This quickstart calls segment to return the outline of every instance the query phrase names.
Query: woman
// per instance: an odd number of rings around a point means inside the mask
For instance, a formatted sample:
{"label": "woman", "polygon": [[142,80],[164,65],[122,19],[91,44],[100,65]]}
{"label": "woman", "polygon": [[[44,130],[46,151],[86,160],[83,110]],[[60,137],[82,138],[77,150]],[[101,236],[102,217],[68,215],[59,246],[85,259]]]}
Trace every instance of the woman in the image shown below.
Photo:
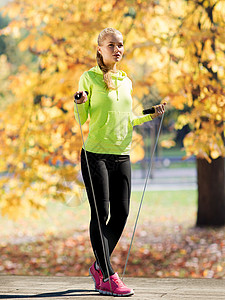
{"label": "woman", "polygon": [[[86,188],[91,210],[90,233],[91,242],[96,260],[90,268],[89,272],[95,283],[95,289],[102,294],[107,294],[117,296],[128,296],[134,294],[133,290],[125,286],[125,285],[114,271],[110,261],[110,257],[123,231],[129,212],[131,185],[130,151],[133,126],[138,125],[151,120],[159,115],[163,114],[165,110],[165,104],[155,106],[155,113],[151,115],[147,115],[139,117],[134,117],[132,113],[132,84],[126,73],[117,69],[117,63],[121,61],[124,52],[123,41],[123,36],[119,31],[112,28],[106,28],[98,35],[97,60],[98,65],[92,68],[81,76],[79,83],[79,91],[74,94],[75,100],[77,104],[74,111],[76,120],[84,125],[90,113],[89,134],[81,153],[81,166],[82,174]],[[91,181],[89,175],[88,167],[91,175]]]}

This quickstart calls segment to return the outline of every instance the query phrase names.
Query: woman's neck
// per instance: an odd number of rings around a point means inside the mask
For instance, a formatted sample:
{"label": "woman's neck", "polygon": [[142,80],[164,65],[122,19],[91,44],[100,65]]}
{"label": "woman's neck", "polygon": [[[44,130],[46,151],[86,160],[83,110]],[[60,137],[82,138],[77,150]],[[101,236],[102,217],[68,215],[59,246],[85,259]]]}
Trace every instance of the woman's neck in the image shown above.
{"label": "woman's neck", "polygon": [[108,66],[107,65],[109,72],[116,73],[118,72],[116,64],[112,65]]}

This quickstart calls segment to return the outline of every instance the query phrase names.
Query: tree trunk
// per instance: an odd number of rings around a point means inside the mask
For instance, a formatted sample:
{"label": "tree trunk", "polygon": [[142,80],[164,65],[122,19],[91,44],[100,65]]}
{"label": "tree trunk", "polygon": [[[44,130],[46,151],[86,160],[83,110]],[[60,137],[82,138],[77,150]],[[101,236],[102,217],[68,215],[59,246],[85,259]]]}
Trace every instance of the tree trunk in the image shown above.
{"label": "tree trunk", "polygon": [[209,163],[204,159],[197,159],[197,169],[198,191],[198,203],[197,222],[196,226],[221,226],[225,225],[225,173],[224,160],[223,156],[218,158]]}

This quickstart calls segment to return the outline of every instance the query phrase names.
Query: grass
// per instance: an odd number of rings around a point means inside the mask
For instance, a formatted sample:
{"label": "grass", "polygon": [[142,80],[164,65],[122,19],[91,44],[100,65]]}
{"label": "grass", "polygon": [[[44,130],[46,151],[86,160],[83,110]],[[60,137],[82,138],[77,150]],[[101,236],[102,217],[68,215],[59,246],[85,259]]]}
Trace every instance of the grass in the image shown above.
{"label": "grass", "polygon": [[[0,227],[5,229],[0,231],[1,241],[8,242],[22,241],[37,236],[45,236],[54,235],[58,236],[71,233],[82,229],[88,229],[89,223],[89,215],[90,215],[88,202],[87,200],[79,205],[75,205],[71,207],[65,204],[56,202],[49,202],[46,211],[39,212],[39,219],[25,218],[13,221],[5,217],[0,217]],[[190,226],[194,225],[196,217],[196,191],[188,191],[146,191],[138,224],[141,225],[148,223],[154,224],[160,226],[166,226],[169,224],[175,224],[179,223],[183,225],[186,224]],[[131,205],[127,226],[126,225],[127,230],[131,230],[135,220],[141,197],[141,192],[132,192]]]}
{"label": "grass", "polygon": [[[149,222],[157,224],[168,223],[186,223],[190,225],[194,224],[196,216],[197,204],[197,191],[191,190],[184,190],[180,191],[147,191],[144,198],[139,221],[140,225],[143,223]],[[137,210],[140,204],[142,192],[134,192],[132,195],[131,209],[129,221],[133,222],[136,217]]]}

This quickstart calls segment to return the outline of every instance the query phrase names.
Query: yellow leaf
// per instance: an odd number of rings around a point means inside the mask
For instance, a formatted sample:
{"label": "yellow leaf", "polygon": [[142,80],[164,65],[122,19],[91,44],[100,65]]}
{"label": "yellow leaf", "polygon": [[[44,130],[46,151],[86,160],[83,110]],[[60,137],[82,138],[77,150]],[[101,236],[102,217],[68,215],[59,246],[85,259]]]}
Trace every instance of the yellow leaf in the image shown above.
{"label": "yellow leaf", "polygon": [[218,265],[217,268],[217,272],[222,272],[223,271],[223,267],[220,265]]}
{"label": "yellow leaf", "polygon": [[161,141],[160,145],[165,148],[170,148],[175,146],[176,145],[175,141],[171,140],[163,140],[165,141]]}
{"label": "yellow leaf", "polygon": [[217,159],[221,154],[218,152],[220,151],[214,150],[212,152],[211,150],[211,154],[210,152],[212,159]]}

